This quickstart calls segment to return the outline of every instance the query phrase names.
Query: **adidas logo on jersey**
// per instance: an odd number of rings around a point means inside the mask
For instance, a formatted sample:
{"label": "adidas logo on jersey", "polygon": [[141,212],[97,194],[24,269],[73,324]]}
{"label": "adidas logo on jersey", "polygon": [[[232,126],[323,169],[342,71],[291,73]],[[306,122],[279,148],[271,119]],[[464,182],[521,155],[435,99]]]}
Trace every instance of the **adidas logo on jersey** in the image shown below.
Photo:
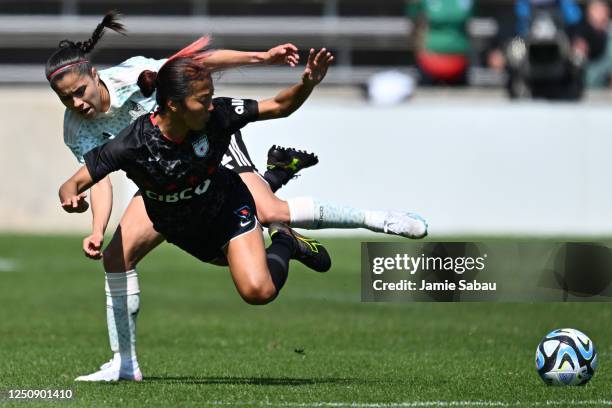
{"label": "adidas logo on jersey", "polygon": [[221,165],[228,168],[229,169],[234,169],[234,167],[231,163],[233,159],[232,158],[232,157],[227,154],[224,154],[221,163]]}
{"label": "adidas logo on jersey", "polygon": [[234,111],[238,114],[240,115],[244,113],[244,100],[240,99],[232,99],[231,103],[234,108]]}

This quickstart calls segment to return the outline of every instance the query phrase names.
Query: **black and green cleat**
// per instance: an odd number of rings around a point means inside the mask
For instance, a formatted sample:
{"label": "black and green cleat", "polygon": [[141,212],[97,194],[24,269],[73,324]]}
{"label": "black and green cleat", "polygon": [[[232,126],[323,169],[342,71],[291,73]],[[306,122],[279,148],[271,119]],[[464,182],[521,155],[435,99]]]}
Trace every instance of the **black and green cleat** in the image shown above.
{"label": "black and green cleat", "polygon": [[276,234],[282,234],[289,237],[294,241],[296,249],[292,257],[311,269],[318,272],[327,272],[331,267],[331,259],[325,247],[317,240],[303,236],[292,229],[288,226],[282,223],[271,223],[268,227],[269,236],[272,240]]}
{"label": "black and green cleat", "polygon": [[291,179],[301,170],[316,165],[318,162],[318,158],[315,154],[300,150],[273,145],[268,151],[267,168],[269,170],[282,170],[287,173],[287,179]]}

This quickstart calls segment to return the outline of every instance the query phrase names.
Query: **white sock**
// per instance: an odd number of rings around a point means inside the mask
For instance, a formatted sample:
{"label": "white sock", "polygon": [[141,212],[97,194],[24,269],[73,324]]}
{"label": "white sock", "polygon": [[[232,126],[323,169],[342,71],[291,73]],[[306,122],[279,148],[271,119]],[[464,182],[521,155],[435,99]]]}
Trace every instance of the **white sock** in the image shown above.
{"label": "white sock", "polygon": [[287,200],[290,212],[291,227],[298,228],[312,229],[341,228],[347,229],[354,228],[366,228],[377,232],[382,231],[386,212],[366,210],[315,200],[311,197],[299,197]]}
{"label": "white sock", "polygon": [[290,215],[290,225],[293,227],[309,229],[313,229],[315,217],[314,200],[310,197],[299,197],[295,198],[287,199]]}
{"label": "white sock", "polygon": [[106,273],[106,282],[105,287],[106,293],[107,315],[107,323],[109,336],[110,346],[116,357],[118,352],[121,359],[121,364],[133,369],[136,361],[136,319],[139,311],[140,293],[137,274],[135,269],[129,271],[120,273]]}

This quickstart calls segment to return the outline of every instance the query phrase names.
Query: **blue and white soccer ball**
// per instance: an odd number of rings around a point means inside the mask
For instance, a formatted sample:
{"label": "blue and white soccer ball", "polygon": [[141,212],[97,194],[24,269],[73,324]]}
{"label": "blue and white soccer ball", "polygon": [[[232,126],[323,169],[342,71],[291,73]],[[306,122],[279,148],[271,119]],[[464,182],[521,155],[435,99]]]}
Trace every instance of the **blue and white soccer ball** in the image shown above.
{"label": "blue and white soccer ball", "polygon": [[584,385],[591,379],[598,365],[597,356],[594,343],[583,333],[578,330],[566,328],[555,330],[547,334],[537,347],[535,360],[537,372],[545,383],[549,385]]}

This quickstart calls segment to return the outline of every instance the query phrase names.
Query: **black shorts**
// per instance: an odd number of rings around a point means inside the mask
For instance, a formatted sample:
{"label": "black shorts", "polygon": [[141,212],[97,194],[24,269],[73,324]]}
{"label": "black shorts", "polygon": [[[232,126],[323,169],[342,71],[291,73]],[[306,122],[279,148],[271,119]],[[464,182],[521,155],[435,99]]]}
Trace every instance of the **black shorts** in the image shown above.
{"label": "black shorts", "polygon": [[203,262],[209,262],[218,258],[225,258],[225,249],[231,240],[258,227],[258,221],[256,217],[256,208],[254,200],[248,189],[237,174],[233,174],[234,181],[228,190],[224,203],[218,213],[210,222],[205,229],[199,230],[191,234],[186,234],[174,237],[165,235],[167,241],[179,247]]}
{"label": "black shorts", "polygon": [[254,165],[248,153],[248,151],[243,141],[240,131],[238,131],[232,135],[229,147],[222,159],[222,165],[227,168],[239,174],[246,172],[257,172],[257,169]]}

